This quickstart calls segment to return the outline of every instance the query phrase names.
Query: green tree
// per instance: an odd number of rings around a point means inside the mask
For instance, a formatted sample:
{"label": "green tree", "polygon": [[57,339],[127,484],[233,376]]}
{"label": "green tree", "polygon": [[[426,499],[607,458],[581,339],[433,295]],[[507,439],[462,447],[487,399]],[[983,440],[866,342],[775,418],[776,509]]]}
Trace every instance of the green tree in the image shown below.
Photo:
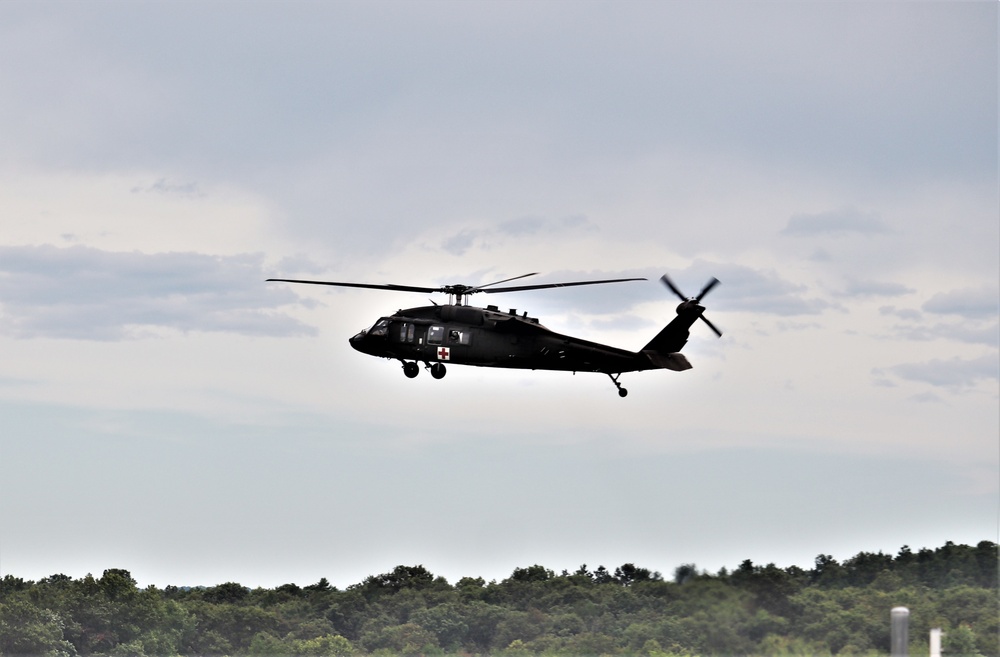
{"label": "green tree", "polygon": [[262,657],[276,657],[285,655],[289,655],[293,653],[293,647],[288,643],[268,632],[258,632],[251,640],[246,652],[250,655]]}
{"label": "green tree", "polygon": [[675,568],[673,580],[677,585],[682,585],[692,580],[698,576],[697,566],[693,564],[683,564]]}
{"label": "green tree", "polygon": [[68,657],[76,654],[76,648],[63,638],[63,623],[58,614],[48,610],[40,609],[21,597],[8,597],[0,606],[0,655],[39,655],[49,657]]}
{"label": "green tree", "polygon": [[527,568],[515,568],[507,582],[543,582],[552,579],[554,575],[553,571],[536,564]]}
{"label": "green tree", "polygon": [[845,573],[843,568],[836,559],[829,555],[819,554],[815,560],[815,565],[809,576],[811,583],[821,586],[839,586],[844,583]]}
{"label": "green tree", "polygon": [[636,567],[633,563],[626,563],[616,569],[614,575],[616,581],[624,586],[629,586],[636,582],[654,581],[662,579],[659,573],[654,573],[648,569]]}
{"label": "green tree", "polygon": [[419,590],[431,587],[435,580],[434,576],[421,565],[411,566],[405,566],[399,565],[392,572],[366,578],[359,587],[367,597],[379,596],[386,594],[394,594],[405,589],[414,589]]}
{"label": "green tree", "polygon": [[461,605],[457,603],[447,603],[416,611],[411,617],[412,621],[430,632],[435,636],[437,645],[451,652],[457,652],[465,643],[469,628]]}
{"label": "green tree", "polygon": [[476,653],[483,653],[488,651],[491,647],[496,645],[496,637],[499,625],[508,612],[500,606],[488,604],[480,600],[475,600],[464,605],[464,622],[467,627],[466,637],[464,643],[466,649]]}
{"label": "green tree", "polygon": [[228,582],[204,590],[202,594],[203,599],[214,604],[238,604],[246,600],[250,593],[249,589],[235,582]]}
{"label": "green tree", "polygon": [[355,654],[355,649],[351,642],[342,636],[329,634],[306,640],[295,641],[292,645],[292,654],[311,657],[349,657]]}
{"label": "green tree", "polygon": [[895,557],[863,552],[841,563],[821,554],[812,570],[759,566],[746,559],[734,571],[720,570],[716,576],[678,569],[672,582],[628,562],[611,573],[602,567],[591,573],[586,566],[558,575],[540,565],[516,569],[505,581],[487,583],[481,578],[462,578],[454,587],[419,566],[401,566],[340,592],[323,579],[307,588],[289,583],[273,589],[249,589],[233,582],[207,588],[149,587],[140,590],[128,570],[108,568],[100,578],[53,575],[34,583],[9,575],[0,580],[0,657],[28,652],[55,657],[148,657],[191,655],[377,655],[461,653],[558,657],[583,653],[653,657],[705,654],[836,655],[877,655],[888,651],[888,610],[900,604],[911,608],[911,654],[927,650],[921,639],[934,626],[945,628],[947,650],[1000,657],[1000,616],[996,612],[996,593],[995,580],[996,543],[983,542],[973,547],[951,543],[915,553],[905,545]]}
{"label": "green tree", "polygon": [[261,632],[277,633],[281,623],[279,618],[271,611],[260,608],[227,604],[219,605],[200,602],[192,605],[191,610],[198,623],[198,630],[185,648],[184,653],[192,652],[203,654],[231,654],[235,651],[242,652],[248,649],[254,636]]}
{"label": "green tree", "polygon": [[366,620],[372,613],[368,600],[358,588],[352,588],[345,591],[336,593],[332,596],[324,613],[325,617],[330,621],[337,633],[353,641],[359,640],[361,630]]}
{"label": "green tree", "polygon": [[433,652],[438,647],[434,635],[420,626],[413,623],[407,623],[388,627],[379,631],[366,634],[362,639],[362,646],[370,652],[377,651],[388,651],[392,654],[406,657],[420,655],[427,652]]}
{"label": "green tree", "polygon": [[953,655],[967,657],[977,657],[979,654],[976,643],[976,634],[968,624],[962,624],[948,631],[943,638],[942,644],[943,652],[948,655]]}

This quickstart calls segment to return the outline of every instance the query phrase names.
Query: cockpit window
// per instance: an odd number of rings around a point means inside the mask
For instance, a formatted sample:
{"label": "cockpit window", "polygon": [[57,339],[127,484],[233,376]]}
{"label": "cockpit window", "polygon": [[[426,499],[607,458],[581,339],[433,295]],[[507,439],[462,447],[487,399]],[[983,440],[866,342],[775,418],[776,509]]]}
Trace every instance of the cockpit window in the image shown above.
{"label": "cockpit window", "polygon": [[383,336],[387,335],[389,327],[389,319],[383,318],[376,322],[369,332],[369,335],[374,336]]}

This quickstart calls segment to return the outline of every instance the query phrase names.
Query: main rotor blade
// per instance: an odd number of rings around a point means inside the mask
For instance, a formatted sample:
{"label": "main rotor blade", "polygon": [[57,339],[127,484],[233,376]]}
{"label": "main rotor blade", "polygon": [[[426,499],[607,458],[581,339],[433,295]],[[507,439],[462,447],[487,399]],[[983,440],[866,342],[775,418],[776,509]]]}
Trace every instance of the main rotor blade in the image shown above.
{"label": "main rotor blade", "polygon": [[538,275],[538,272],[535,272],[514,277],[482,285],[476,286],[470,289],[469,293],[480,291],[487,287],[489,287],[503,283],[528,277]]}
{"label": "main rotor blade", "polygon": [[613,279],[590,281],[569,282],[561,283],[543,284],[523,286],[514,286],[501,288],[487,289],[477,288],[473,291],[488,293],[498,293],[533,290],[566,287],[589,285],[603,284],[632,281],[637,281],[648,280],[644,278],[625,278],[621,279]]}
{"label": "main rotor blade", "polygon": [[660,280],[677,296],[683,301],[685,301],[688,299],[683,294],[673,283],[665,273]]}
{"label": "main rotor blade", "polygon": [[485,289],[486,287],[531,276],[537,273],[531,273],[476,287],[467,287],[459,285],[449,285],[438,287],[426,287],[392,284],[369,284],[293,279],[273,278],[266,281],[321,285],[409,292],[462,294],[471,294],[479,292],[494,293],[520,291],[622,282],[644,280],[644,278],[631,278],[545,284]]}
{"label": "main rotor blade", "polygon": [[427,293],[440,292],[441,288],[422,287],[387,284],[380,285],[376,284],[350,283],[308,280],[288,279],[274,278],[265,280],[273,282],[283,282],[309,284],[359,288],[388,290],[397,291],[423,292]]}
{"label": "main rotor blade", "polygon": [[716,333],[718,337],[722,338],[722,332],[710,321],[703,315],[700,315],[700,319],[705,322],[712,331]]}
{"label": "main rotor blade", "polygon": [[712,289],[719,284],[719,280],[713,277],[705,287],[701,291],[695,299],[696,302],[700,302],[701,299]]}

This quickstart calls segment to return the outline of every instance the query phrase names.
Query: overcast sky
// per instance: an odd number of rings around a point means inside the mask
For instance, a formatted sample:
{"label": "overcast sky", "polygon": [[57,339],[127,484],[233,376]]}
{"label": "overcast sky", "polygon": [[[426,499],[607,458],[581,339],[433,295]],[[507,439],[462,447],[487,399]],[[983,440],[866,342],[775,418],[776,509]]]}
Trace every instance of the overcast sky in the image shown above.
{"label": "overcast sky", "polygon": [[[127,568],[142,585],[331,583],[344,587],[402,564],[420,564],[453,582],[464,575],[499,579],[534,563],[558,570],[632,563],[666,574],[685,562],[713,572],[744,561],[810,567],[821,552],[842,560],[859,553],[998,540],[1000,462],[998,139],[998,4],[987,2],[642,2],[0,2],[0,563],[0,574],[30,578]],[[484,283],[539,271],[533,282],[643,276],[650,281],[473,299],[528,311],[554,330],[637,351],[674,315],[677,300],[657,280],[664,272],[692,296],[714,275],[723,282],[704,299],[721,340],[699,323],[685,351],[694,369],[625,374],[625,400],[604,375],[452,368],[445,379],[405,378],[398,364],[353,352],[347,338],[397,308],[428,305],[427,295],[264,282],[271,277],[425,285]]]}

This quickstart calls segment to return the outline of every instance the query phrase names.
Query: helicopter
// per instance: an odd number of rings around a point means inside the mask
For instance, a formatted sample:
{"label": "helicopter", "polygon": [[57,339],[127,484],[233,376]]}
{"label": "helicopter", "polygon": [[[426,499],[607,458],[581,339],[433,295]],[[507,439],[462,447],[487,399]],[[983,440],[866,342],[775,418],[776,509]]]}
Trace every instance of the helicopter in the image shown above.
{"label": "helicopter", "polygon": [[683,371],[693,367],[681,351],[688,339],[691,326],[700,319],[720,338],[723,333],[705,317],[701,301],[719,282],[714,276],[695,297],[686,297],[665,274],[659,280],[682,300],[676,310],[677,315],[638,352],[634,352],[558,333],[542,325],[539,320],[513,308],[503,312],[496,304],[484,308],[468,305],[468,297],[479,292],[488,294],[649,280],[644,278],[627,278],[494,287],[501,284],[537,275],[536,272],[481,285],[456,284],[432,287],[273,278],[266,281],[409,292],[448,294],[448,303],[400,310],[378,319],[370,328],[361,331],[349,339],[350,345],[363,354],[401,361],[404,376],[413,378],[419,375],[421,362],[435,380],[447,374],[446,364],[521,369],[603,373],[609,377],[623,399],[629,393],[618,380],[622,373],[659,369]]}

